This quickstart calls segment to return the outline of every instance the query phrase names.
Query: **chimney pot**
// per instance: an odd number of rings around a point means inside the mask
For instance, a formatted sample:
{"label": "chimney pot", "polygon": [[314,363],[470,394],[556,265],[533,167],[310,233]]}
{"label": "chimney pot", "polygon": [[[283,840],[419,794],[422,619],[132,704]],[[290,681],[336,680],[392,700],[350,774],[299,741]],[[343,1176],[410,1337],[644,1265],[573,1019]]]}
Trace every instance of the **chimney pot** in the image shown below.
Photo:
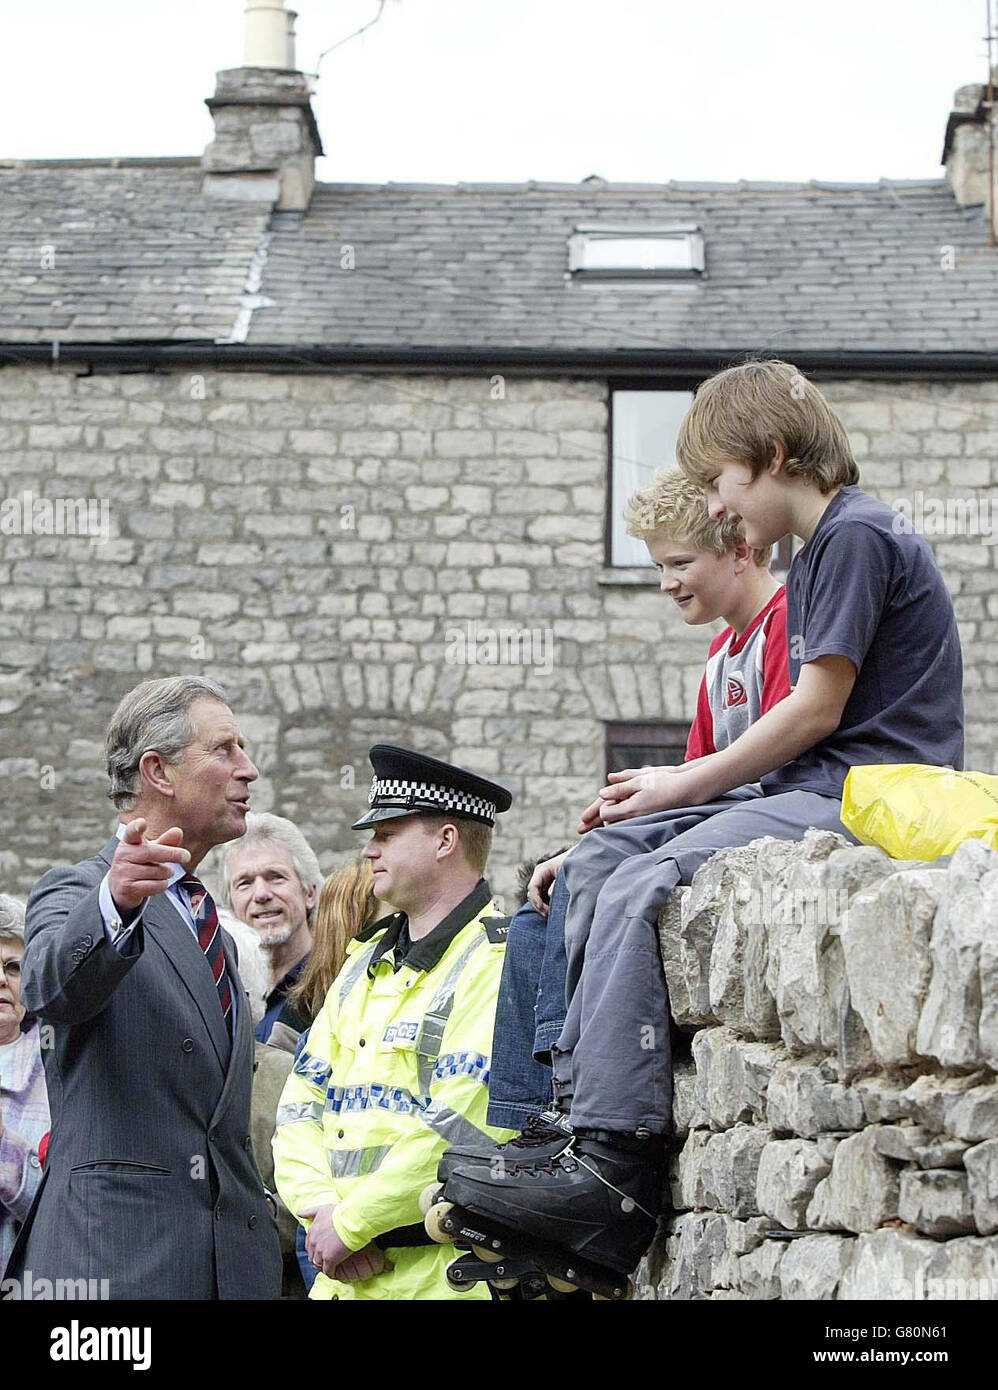
{"label": "chimney pot", "polygon": [[284,0],[246,0],[245,22],[244,68],[295,70],[294,37],[294,15],[285,10]]}

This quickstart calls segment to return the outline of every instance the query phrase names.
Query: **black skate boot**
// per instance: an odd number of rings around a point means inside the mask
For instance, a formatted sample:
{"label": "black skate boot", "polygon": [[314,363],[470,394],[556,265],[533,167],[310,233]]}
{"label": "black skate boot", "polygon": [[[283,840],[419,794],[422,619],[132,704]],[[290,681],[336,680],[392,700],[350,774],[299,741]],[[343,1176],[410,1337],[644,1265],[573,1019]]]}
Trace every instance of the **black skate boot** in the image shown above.
{"label": "black skate boot", "polygon": [[561,1151],[573,1136],[567,1114],[552,1108],[531,1117],[521,1134],[502,1144],[458,1145],[446,1150],[439,1161],[437,1173],[438,1181],[424,1189],[420,1197],[420,1208],[424,1216],[439,1197],[442,1188],[456,1167],[466,1164],[483,1164],[497,1173],[519,1161],[521,1155],[541,1162]]}
{"label": "black skate boot", "polygon": [[582,1131],[556,1154],[536,1159],[526,1150],[497,1172],[487,1164],[464,1162],[453,1167],[440,1200],[427,1214],[426,1225],[429,1235],[495,1258],[532,1262],[544,1272],[555,1289],[581,1287],[602,1298],[629,1297],[629,1275],[654,1237],[663,1163],[663,1139],[646,1133],[630,1136],[599,1131]]}

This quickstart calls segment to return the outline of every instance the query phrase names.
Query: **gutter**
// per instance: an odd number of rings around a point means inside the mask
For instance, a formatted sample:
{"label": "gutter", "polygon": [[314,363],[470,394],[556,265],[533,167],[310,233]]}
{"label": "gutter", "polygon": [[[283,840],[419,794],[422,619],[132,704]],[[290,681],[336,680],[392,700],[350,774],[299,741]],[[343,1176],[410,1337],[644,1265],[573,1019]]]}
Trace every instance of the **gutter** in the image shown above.
{"label": "gutter", "polygon": [[85,375],[98,371],[141,372],[195,367],[237,370],[331,374],[355,371],[412,374],[427,372],[452,375],[507,373],[516,376],[568,376],[634,380],[649,379],[694,382],[752,355],[780,356],[813,375],[900,379],[974,380],[998,378],[998,351],[898,351],[767,349],[686,350],[674,349],[617,350],[504,347],[401,348],[309,346],[206,341],[54,342],[0,343],[0,366],[32,363],[83,367]]}

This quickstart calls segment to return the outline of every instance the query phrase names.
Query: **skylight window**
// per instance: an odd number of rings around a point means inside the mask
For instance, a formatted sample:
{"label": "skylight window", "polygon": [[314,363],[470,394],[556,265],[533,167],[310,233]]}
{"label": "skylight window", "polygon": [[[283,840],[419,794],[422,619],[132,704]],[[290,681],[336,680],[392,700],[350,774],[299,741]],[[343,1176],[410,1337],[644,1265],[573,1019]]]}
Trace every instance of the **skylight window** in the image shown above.
{"label": "skylight window", "polygon": [[609,227],[577,227],[569,240],[569,267],[573,280],[686,280],[699,278],[704,272],[704,247],[702,233],[694,224],[659,228]]}

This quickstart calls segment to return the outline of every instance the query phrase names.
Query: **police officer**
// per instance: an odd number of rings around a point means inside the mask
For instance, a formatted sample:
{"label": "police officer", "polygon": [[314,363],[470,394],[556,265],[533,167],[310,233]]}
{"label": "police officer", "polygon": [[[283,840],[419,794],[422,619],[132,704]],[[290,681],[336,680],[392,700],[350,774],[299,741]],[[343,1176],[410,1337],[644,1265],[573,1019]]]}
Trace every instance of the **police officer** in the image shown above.
{"label": "police officer", "polygon": [[457,1295],[443,1274],[455,1250],[428,1243],[418,1202],[421,1191],[435,1180],[440,1155],[451,1145],[506,1140],[512,1132],[487,1126],[488,1082],[495,1012],[504,956],[506,919],[500,917],[484,874],[496,814],[509,808],[513,798],[505,788],[446,763],[393,746],[377,744],[369,754],[374,771],[369,810],[352,828],[373,830],[362,854],[372,862],[376,897],[398,910],[358,935],[300,1051],[279,1103],[274,1144],[276,1182],[283,1200],[308,1230],[306,1249],[319,1272],[310,1294],[313,1299],[393,1299],[489,1298],[486,1284]]}

